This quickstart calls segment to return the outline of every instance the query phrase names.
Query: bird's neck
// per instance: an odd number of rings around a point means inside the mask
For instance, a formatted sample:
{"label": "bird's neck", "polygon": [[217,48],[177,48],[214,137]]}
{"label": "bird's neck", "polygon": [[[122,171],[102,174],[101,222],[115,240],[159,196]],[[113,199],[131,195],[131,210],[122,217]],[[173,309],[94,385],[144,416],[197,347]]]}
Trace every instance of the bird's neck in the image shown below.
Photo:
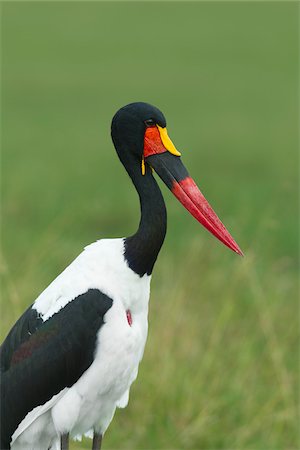
{"label": "bird's neck", "polygon": [[139,195],[141,211],[141,218],[137,232],[133,235],[125,239],[125,251],[124,255],[130,268],[142,277],[145,274],[151,275],[157,257],[165,238],[167,221],[166,209],[162,194],[153,176],[149,167],[147,167],[146,174],[143,176],[139,167],[136,171],[129,173]]}

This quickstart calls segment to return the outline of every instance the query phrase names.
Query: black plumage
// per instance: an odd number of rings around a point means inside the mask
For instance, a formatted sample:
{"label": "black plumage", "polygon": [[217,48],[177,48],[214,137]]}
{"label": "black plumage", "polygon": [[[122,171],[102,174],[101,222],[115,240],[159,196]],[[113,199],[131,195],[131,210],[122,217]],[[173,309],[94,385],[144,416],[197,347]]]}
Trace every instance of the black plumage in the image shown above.
{"label": "black plumage", "polygon": [[97,334],[104,322],[104,316],[114,301],[97,289],[89,289],[88,291],[68,303],[60,310],[44,322],[34,309],[29,308],[16,323],[1,346],[1,450],[9,449],[12,434],[29,411],[36,407],[45,403],[66,387],[72,386],[88,368],[93,361]]}

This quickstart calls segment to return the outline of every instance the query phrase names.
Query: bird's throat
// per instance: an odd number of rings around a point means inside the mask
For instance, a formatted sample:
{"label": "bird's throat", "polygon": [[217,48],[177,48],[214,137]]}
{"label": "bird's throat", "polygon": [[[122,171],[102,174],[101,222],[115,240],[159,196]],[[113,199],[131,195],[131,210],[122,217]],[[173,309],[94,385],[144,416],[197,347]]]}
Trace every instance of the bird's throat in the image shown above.
{"label": "bird's throat", "polygon": [[145,176],[132,177],[133,182],[139,194],[141,211],[141,217],[138,230],[135,234],[125,239],[125,251],[124,256],[130,268],[135,272],[141,276],[145,274],[150,275],[164,240],[166,232],[167,218],[165,204],[160,190],[153,176],[147,171]]}

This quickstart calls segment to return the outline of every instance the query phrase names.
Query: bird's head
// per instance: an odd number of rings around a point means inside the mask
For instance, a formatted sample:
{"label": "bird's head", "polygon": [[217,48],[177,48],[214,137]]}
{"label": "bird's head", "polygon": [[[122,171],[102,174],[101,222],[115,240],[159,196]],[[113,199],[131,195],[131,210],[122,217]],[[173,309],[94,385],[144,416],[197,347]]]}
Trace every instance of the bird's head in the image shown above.
{"label": "bird's head", "polygon": [[157,125],[163,128],[166,128],[166,119],[159,109],[149,104],[141,102],[136,102],[125,106],[118,110],[113,118],[111,128],[112,138],[120,158],[123,161],[128,158],[132,158],[133,154],[139,161],[143,158],[144,137],[146,129],[149,127]]}
{"label": "bird's head", "polygon": [[166,120],[162,112],[158,108],[146,103],[138,102],[129,104],[118,110],[112,121],[111,133],[113,141],[119,156],[129,173],[131,164],[139,172],[140,176],[152,176],[152,170],[155,171],[175,196],[192,215],[209,231],[229,248],[238,254],[243,255],[241,250],[209,204],[186,169],[181,160],[181,154],[175,147],[168,135],[166,127]]}

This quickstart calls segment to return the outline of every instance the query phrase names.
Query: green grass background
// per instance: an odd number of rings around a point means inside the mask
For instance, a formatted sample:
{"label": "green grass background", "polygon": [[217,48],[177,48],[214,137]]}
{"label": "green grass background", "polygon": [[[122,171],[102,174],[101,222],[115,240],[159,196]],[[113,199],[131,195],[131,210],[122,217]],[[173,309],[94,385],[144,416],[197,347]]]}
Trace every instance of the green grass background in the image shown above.
{"label": "green grass background", "polygon": [[[110,120],[115,111],[130,101],[147,101],[160,107],[167,117],[169,134],[182,154],[184,163],[219,215],[245,252],[245,258],[237,257],[205,231],[181,206],[166,188],[162,186],[168,209],[168,235],[153,274],[149,336],[138,379],[133,385],[128,409],[118,411],[104,439],[104,449],[298,449],[299,350],[298,281],[297,260],[298,242],[297,164],[298,110],[298,4],[294,2],[104,3],[90,2],[7,2],[2,4],[2,181],[3,239],[1,333],[2,339],[21,313],[85,245],[99,238],[125,236],[135,231],[140,217],[137,196],[117,158],[110,139]],[[72,445],[72,449],[89,448],[91,441]]]}

